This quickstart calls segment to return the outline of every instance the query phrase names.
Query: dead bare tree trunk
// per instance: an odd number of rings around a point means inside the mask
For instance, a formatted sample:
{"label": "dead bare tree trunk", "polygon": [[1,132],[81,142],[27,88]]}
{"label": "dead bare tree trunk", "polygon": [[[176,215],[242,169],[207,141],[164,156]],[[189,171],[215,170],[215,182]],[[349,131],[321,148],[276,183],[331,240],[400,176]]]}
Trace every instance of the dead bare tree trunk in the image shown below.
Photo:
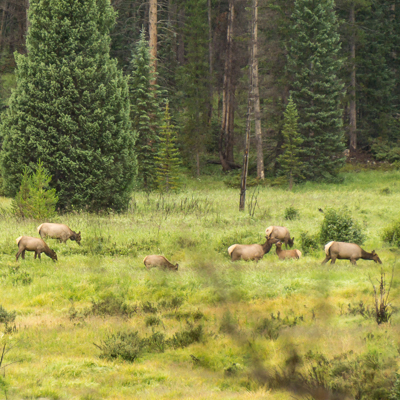
{"label": "dead bare tree trunk", "polygon": [[[153,67],[153,71],[156,72],[157,68],[157,0],[149,0],[149,44]],[[156,77],[155,77],[151,84],[156,84]]]}
{"label": "dead bare tree trunk", "polygon": [[350,8],[350,15],[349,19],[351,27],[350,44],[351,71],[350,82],[350,91],[349,114],[349,130],[350,154],[354,155],[357,149],[357,145],[356,106],[356,75],[355,52],[355,44],[356,40],[355,35],[355,7],[353,2]]}
{"label": "dead bare tree trunk", "polygon": [[222,113],[222,119],[219,144],[219,153],[222,166],[224,171],[227,171],[231,169],[227,161],[233,162],[233,151],[228,155],[228,144],[233,142],[231,127],[233,126],[232,120],[233,116],[232,113],[233,103],[231,99],[232,94],[232,57],[233,35],[234,7],[233,0],[230,0],[229,5],[227,33],[227,48],[226,52],[224,73],[223,90]]}
{"label": "dead bare tree trunk", "polygon": [[254,95],[254,109],[255,127],[255,131],[257,154],[257,178],[261,179],[265,179],[264,172],[263,147],[262,139],[261,124],[260,104],[259,87],[258,64],[258,0],[253,0],[252,32],[252,75]]}

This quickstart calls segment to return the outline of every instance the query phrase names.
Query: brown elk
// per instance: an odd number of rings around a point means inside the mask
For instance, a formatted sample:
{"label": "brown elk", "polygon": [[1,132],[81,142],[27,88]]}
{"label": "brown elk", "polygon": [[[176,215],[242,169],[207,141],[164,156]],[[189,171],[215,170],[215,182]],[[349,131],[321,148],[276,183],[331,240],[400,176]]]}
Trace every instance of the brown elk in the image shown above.
{"label": "brown elk", "polygon": [[64,224],[52,223],[42,223],[37,229],[42,239],[47,237],[57,239],[61,242],[66,243],[67,240],[76,241],[80,246],[81,238],[81,232],[77,233],[71,230],[68,226]]}
{"label": "brown elk", "polygon": [[44,253],[54,261],[57,261],[57,256],[55,252],[49,248],[45,242],[41,239],[27,236],[21,236],[16,239],[18,247],[18,251],[16,255],[16,262],[21,254],[22,259],[25,259],[25,251],[34,251],[35,253],[34,258],[39,257],[37,258],[41,259],[41,253]]}
{"label": "brown elk", "polygon": [[178,270],[178,264],[173,264],[167,260],[164,256],[158,255],[149,255],[144,258],[143,262],[147,269],[149,269],[153,267],[158,267],[166,269],[174,270]]}
{"label": "brown elk", "polygon": [[290,250],[282,250],[282,244],[279,240],[276,244],[276,253],[281,261],[288,258],[299,259],[302,255],[301,251],[297,250],[298,249]]}
{"label": "brown elk", "polygon": [[381,260],[374,250],[370,253],[365,251],[358,245],[353,243],[339,242],[331,241],[325,245],[324,250],[325,248],[326,257],[322,264],[324,264],[331,259],[331,264],[335,263],[336,259],[345,259],[349,260],[355,266],[358,259],[372,260],[377,263],[382,264]]}
{"label": "brown elk", "polygon": [[275,238],[279,240],[284,243],[285,243],[286,248],[288,245],[290,248],[293,247],[294,243],[294,237],[290,239],[290,234],[287,228],[286,227],[276,226],[270,226],[266,228],[266,237],[269,238]]}
{"label": "brown elk", "polygon": [[272,238],[267,240],[263,245],[257,244],[246,245],[238,244],[231,245],[228,249],[228,253],[231,257],[231,261],[236,261],[241,259],[246,261],[253,260],[257,261],[261,259],[265,254],[269,252],[273,244],[277,243],[277,239]]}

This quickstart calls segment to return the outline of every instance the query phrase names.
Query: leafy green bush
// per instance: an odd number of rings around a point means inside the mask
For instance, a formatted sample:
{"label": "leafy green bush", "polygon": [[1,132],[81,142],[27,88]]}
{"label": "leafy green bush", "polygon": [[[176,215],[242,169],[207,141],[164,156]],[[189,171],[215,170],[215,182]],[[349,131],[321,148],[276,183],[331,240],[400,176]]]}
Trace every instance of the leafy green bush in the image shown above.
{"label": "leafy green bush", "polygon": [[39,160],[35,174],[29,174],[29,169],[25,166],[20,189],[12,203],[13,212],[17,217],[24,218],[28,218],[44,220],[48,220],[54,217],[56,214],[55,208],[58,200],[55,189],[50,189],[49,184],[52,178],[44,167],[42,162]]}
{"label": "leafy green bush", "polygon": [[91,308],[86,311],[85,315],[108,316],[118,316],[129,317],[137,311],[137,306],[130,306],[125,303],[123,299],[116,297],[112,295],[108,295],[103,299],[97,302],[93,299]]}
{"label": "leafy green bush", "polygon": [[16,313],[15,311],[9,312],[3,308],[4,307],[0,305],[0,323],[8,324],[14,322],[16,317]]}
{"label": "leafy green bush", "polygon": [[200,342],[204,337],[203,325],[199,325],[196,327],[194,327],[190,324],[188,324],[188,329],[175,333],[173,337],[167,340],[169,345],[175,348],[183,348],[188,346],[196,342]]}
{"label": "leafy green bush", "polygon": [[162,324],[161,318],[151,315],[147,317],[146,316],[145,322],[146,326],[157,326],[161,324]]}
{"label": "leafy green bush", "polygon": [[100,358],[104,358],[109,360],[116,359],[121,359],[132,362],[137,358],[143,349],[143,343],[142,339],[138,336],[138,332],[117,332],[117,333],[108,335],[105,340],[102,341],[100,345],[94,344],[103,352],[100,354]]}
{"label": "leafy green bush", "polygon": [[400,148],[399,143],[395,143],[383,140],[376,140],[371,146],[371,150],[377,160],[383,161],[387,161],[391,163],[400,161]]}
{"label": "leafy green bush", "polygon": [[284,218],[287,220],[292,220],[299,219],[300,215],[299,216],[299,211],[295,208],[291,206],[285,209]]}
{"label": "leafy green bush", "polygon": [[324,244],[330,241],[336,241],[356,243],[360,245],[365,241],[365,237],[359,225],[354,221],[350,212],[346,207],[338,210],[332,209],[327,209],[325,213],[325,217],[320,230],[320,242]]}
{"label": "leafy green bush", "polygon": [[308,254],[320,248],[319,238],[319,234],[312,235],[307,232],[301,232],[300,235],[300,243],[304,254]]}
{"label": "leafy green bush", "polygon": [[383,232],[382,237],[383,241],[389,243],[398,247],[400,247],[400,220],[399,220],[392,222],[392,224],[385,228]]}
{"label": "leafy green bush", "polygon": [[28,285],[32,283],[32,278],[28,272],[20,270],[20,266],[12,266],[10,267],[9,268],[9,275],[11,278],[12,283],[15,287],[16,286],[20,284],[24,285]]}

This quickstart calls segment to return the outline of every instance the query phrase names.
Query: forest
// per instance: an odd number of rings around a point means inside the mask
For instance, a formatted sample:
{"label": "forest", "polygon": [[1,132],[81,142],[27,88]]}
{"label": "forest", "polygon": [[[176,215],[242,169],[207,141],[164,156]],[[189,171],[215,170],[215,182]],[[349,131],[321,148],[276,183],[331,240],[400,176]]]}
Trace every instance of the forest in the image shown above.
{"label": "forest", "polygon": [[400,261],[400,242],[399,63],[400,5],[397,1],[336,0],[0,0],[0,399],[76,400],[141,399],[400,400]]}

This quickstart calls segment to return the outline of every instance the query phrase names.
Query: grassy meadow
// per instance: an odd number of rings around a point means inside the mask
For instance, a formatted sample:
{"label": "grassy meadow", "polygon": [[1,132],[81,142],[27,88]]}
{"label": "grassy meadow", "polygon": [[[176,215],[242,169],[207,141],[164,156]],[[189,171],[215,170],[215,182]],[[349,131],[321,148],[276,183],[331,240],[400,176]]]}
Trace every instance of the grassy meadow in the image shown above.
{"label": "grassy meadow", "polygon": [[[49,238],[46,243],[59,254],[57,264],[44,254],[40,262],[27,252],[25,260],[15,261],[16,239],[20,235],[38,236],[36,228],[42,221],[18,221],[4,213],[0,220],[0,320],[4,313],[16,313],[15,322],[8,324],[9,331],[1,339],[7,346],[1,369],[0,398],[15,399],[244,399],[386,399],[392,389],[399,365],[400,339],[400,274],[399,250],[381,241],[382,230],[400,216],[400,171],[345,173],[342,184],[307,184],[295,187],[292,192],[276,187],[250,188],[246,194],[250,211],[238,212],[239,190],[230,188],[211,177],[189,180],[181,192],[169,195],[134,193],[128,213],[96,215],[83,212],[59,216],[55,222],[65,223],[73,230],[82,232],[82,246],[70,241],[65,245]],[[348,261],[337,261],[335,265],[320,265],[325,256],[322,247],[298,260],[279,261],[274,248],[259,262],[231,262],[226,249],[234,243],[263,243],[265,228],[270,225],[286,225],[295,239],[295,248],[300,249],[300,232],[318,233],[324,216],[318,209],[338,208],[347,206],[367,236],[363,248],[368,251],[376,250],[384,264],[359,259],[355,267]],[[389,298],[393,312],[390,323],[378,325],[373,317],[374,301],[371,279],[378,286],[382,268],[389,282],[394,267],[394,278]],[[179,271],[146,270],[142,259],[149,254],[164,254],[172,263],[179,263]],[[284,220],[285,209],[290,206],[299,210],[299,219]],[[142,338],[136,350],[125,337]],[[121,348],[135,360],[113,356]],[[2,198],[0,206],[7,209],[11,200]]]}

